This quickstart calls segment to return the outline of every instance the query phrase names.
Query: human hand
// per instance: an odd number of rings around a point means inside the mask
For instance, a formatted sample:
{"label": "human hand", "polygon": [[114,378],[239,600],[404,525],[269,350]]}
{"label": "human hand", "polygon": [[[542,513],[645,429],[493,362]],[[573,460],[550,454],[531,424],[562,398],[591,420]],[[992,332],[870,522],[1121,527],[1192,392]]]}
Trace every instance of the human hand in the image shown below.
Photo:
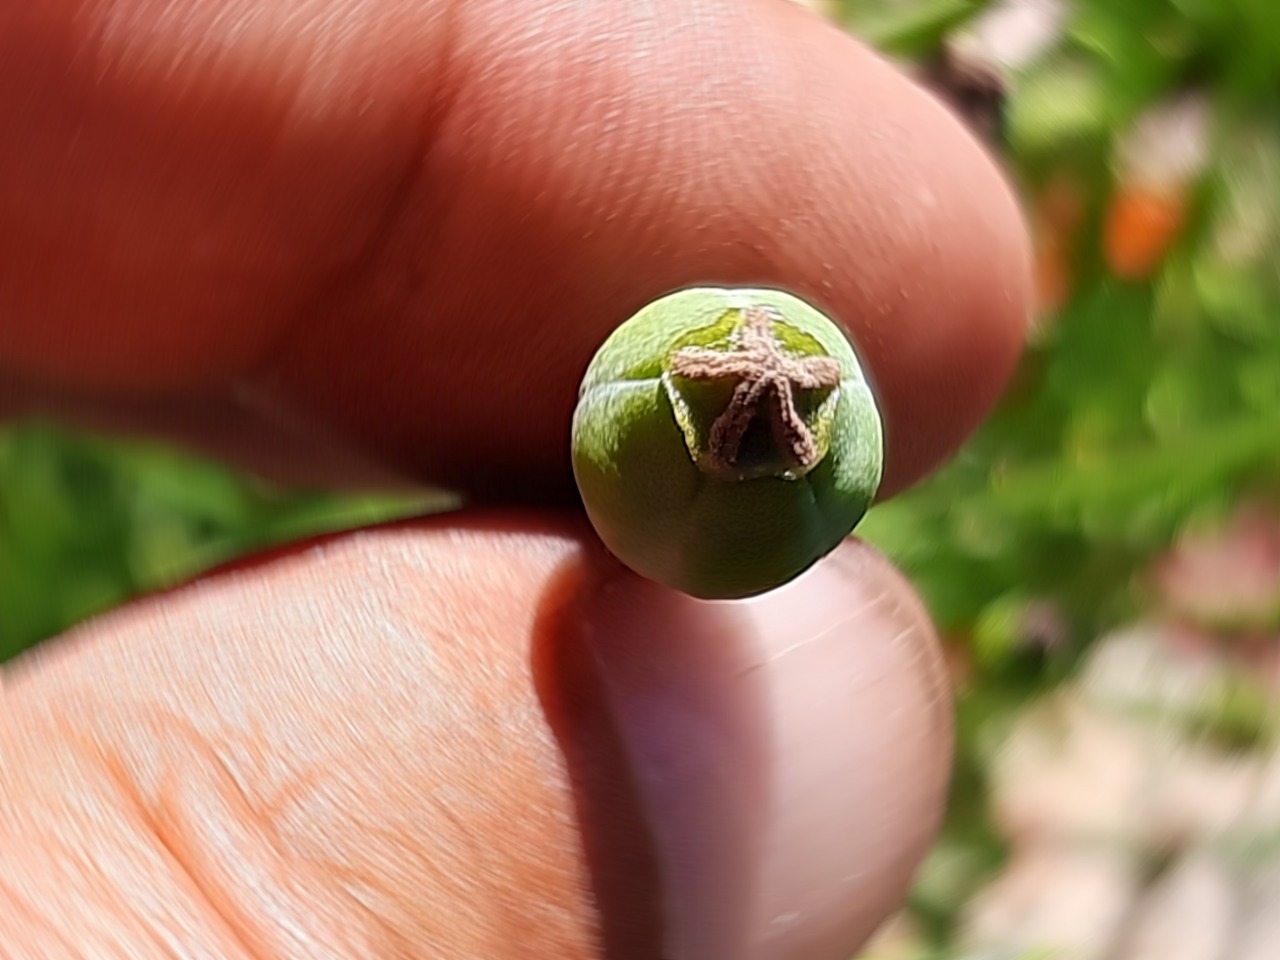
{"label": "human hand", "polygon": [[1026,246],[1014,203],[990,163],[940,108],[848,37],[782,0],[628,3],[362,0],[20,0],[0,14],[0,265],[0,413],[50,412],[94,427],[168,437],[279,477],[348,485],[433,483],[463,490],[485,507],[348,535],[257,559],[100,619],[17,662],[0,687],[0,942],[21,955],[160,956],[170,943],[213,956],[843,958],[898,904],[939,820],[950,753],[945,680],[925,613],[889,565],[853,541],[794,584],[747,603],[705,605],[639,580],[605,556],[572,509],[567,430],[579,377],[608,331],[656,295],[692,283],[777,285],[846,321],[876,384],[888,433],[886,495],[921,476],[952,451],[992,404],[1016,357],[1029,297]]}

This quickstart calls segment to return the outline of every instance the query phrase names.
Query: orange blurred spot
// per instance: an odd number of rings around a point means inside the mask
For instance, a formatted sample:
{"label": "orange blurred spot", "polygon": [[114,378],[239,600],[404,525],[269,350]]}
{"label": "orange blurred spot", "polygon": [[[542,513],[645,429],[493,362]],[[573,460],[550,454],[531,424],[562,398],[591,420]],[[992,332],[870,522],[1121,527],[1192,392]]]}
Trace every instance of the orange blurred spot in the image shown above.
{"label": "orange blurred spot", "polygon": [[1129,281],[1148,278],[1163,260],[1184,225],[1186,210],[1185,195],[1130,185],[1123,186],[1113,199],[1107,213],[1104,229],[1104,253],[1107,264],[1115,275]]}

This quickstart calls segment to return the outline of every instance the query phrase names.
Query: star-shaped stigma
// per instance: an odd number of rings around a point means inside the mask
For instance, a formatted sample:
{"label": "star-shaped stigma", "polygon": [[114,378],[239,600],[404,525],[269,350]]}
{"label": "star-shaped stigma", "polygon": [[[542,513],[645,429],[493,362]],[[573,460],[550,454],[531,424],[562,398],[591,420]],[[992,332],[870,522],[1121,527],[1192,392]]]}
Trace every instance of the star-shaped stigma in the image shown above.
{"label": "star-shaped stigma", "polygon": [[827,356],[797,356],[783,351],[771,327],[780,317],[771,309],[760,305],[745,309],[736,335],[736,349],[719,350],[690,346],[676,351],[670,359],[670,372],[688,380],[738,380],[727,407],[711,424],[705,454],[716,469],[733,469],[748,429],[767,403],[771,433],[778,450],[803,471],[812,468],[821,457],[813,433],[795,406],[795,390],[838,387],[842,375],[838,359]]}

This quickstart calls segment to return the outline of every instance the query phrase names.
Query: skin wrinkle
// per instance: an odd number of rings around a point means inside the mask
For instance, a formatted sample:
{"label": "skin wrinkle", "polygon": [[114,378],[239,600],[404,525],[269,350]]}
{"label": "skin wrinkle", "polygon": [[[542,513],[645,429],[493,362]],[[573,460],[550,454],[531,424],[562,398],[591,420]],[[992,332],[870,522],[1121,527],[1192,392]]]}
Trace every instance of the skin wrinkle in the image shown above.
{"label": "skin wrinkle", "polygon": [[384,939],[373,917],[362,913],[357,902],[344,899],[333,885],[321,887],[307,866],[283,855],[273,831],[247,804],[215,756],[197,768],[209,774],[208,780],[172,783],[159,809],[155,827],[157,835],[201,889],[209,902],[258,955],[339,958],[378,955],[377,941]]}
{"label": "skin wrinkle", "polygon": [[[46,882],[43,896],[27,906],[36,910],[36,922],[0,930],[0,944],[46,944],[52,939],[66,941],[58,929],[68,924],[77,937],[60,956],[83,956],[91,949],[94,956],[146,957],[179,955],[171,943],[180,928],[192,935],[180,955],[230,960],[246,956],[191,886],[178,881],[171,889],[172,863],[138,817],[119,778],[104,764],[92,762],[74,745],[84,739],[83,733],[64,742],[73,748],[51,762],[43,784],[49,796],[41,803],[41,790],[30,794],[41,807],[27,829],[21,829],[3,847],[21,863],[25,849],[34,860],[27,863],[39,869],[18,870],[38,893],[42,877]],[[107,846],[86,831],[86,816],[102,811],[109,813],[115,832]],[[164,876],[160,898],[138,897],[131,884],[146,883],[158,874]],[[65,812],[62,822],[47,816],[50,807]],[[57,773],[69,762],[70,776]],[[4,808],[0,805],[0,828],[4,828]],[[0,911],[0,922],[11,919]]]}
{"label": "skin wrinkle", "polygon": [[12,930],[35,931],[34,936],[39,938],[36,945],[43,950],[47,950],[52,946],[58,947],[64,956],[74,955],[74,948],[67,934],[61,932],[42,915],[25,895],[15,879],[6,879],[5,874],[0,874],[0,890],[7,913],[0,916],[0,959],[11,960],[15,955],[5,953],[5,944],[17,942],[17,934],[6,935],[4,923],[12,924]]}
{"label": "skin wrinkle", "polygon": [[[300,860],[284,856],[269,817],[252,805],[238,778],[222,758],[207,734],[198,733],[182,716],[169,712],[144,719],[141,725],[156,731],[156,753],[185,754],[184,773],[175,773],[168,764],[152,772],[153,783],[149,786],[140,778],[137,763],[94,745],[90,734],[70,728],[65,734],[69,742],[82,744],[81,754],[94,757],[134,812],[146,835],[203,903],[209,915],[244,952],[244,956],[269,960],[281,957],[314,958],[372,956],[371,942],[382,937],[371,915],[360,916],[359,904],[345,905],[331,892],[318,893],[317,879]],[[323,949],[309,949],[285,928],[319,930]],[[293,878],[269,884],[270,894],[261,885],[247,882],[255,874]],[[290,909],[272,918],[262,915],[265,904],[272,902]],[[339,933],[338,927],[363,930],[360,936]],[[232,845],[235,835],[254,842]],[[289,912],[306,922],[287,922]],[[347,945],[334,954],[333,944]]]}

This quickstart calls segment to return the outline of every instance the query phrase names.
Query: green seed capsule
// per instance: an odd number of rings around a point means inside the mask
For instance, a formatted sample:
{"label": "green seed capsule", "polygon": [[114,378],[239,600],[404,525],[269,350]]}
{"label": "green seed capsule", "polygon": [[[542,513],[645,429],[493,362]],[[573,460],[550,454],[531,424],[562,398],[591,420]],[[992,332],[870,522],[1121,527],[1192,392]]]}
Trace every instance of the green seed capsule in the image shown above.
{"label": "green seed capsule", "polygon": [[854,528],[870,505],[881,478],[883,450],[881,419],[852,347],[838,326],[797,297],[775,290],[700,288],[680,291],[653,302],[613,332],[594,357],[584,378],[572,428],[573,468],[588,516],[605,545],[623,562],[642,575],[700,598],[729,599],[759,594],[793,579],[837,546]]}

